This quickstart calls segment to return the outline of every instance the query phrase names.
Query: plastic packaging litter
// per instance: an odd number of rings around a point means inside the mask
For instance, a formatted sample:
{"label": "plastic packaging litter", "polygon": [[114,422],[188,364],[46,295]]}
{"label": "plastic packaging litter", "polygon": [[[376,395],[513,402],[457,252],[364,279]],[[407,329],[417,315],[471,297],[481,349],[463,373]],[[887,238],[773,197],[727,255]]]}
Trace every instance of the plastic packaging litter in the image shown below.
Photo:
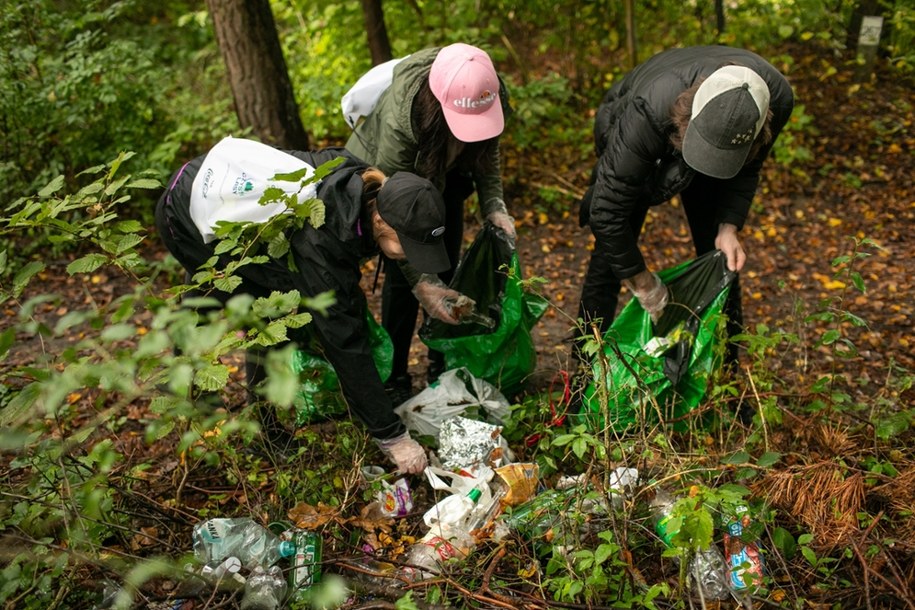
{"label": "plastic packaging litter", "polygon": [[762,586],[764,575],[764,564],[758,543],[754,540],[746,540],[751,522],[751,516],[749,510],[745,505],[737,506],[736,513],[726,524],[726,531],[723,537],[727,567],[729,568],[728,581],[731,587],[738,591]]}
{"label": "plastic packaging litter", "polygon": [[465,558],[472,552],[475,542],[470,535],[459,531],[451,532],[449,539],[437,534],[435,530],[431,530],[408,550],[405,561],[409,565],[404,571],[404,575],[413,580],[421,580],[429,578],[441,572],[442,564],[452,558]]}
{"label": "plastic packaging litter", "polygon": [[278,610],[283,602],[286,593],[287,585],[280,567],[275,565],[265,569],[260,566],[255,566],[246,581],[244,594],[240,606],[241,610]]}
{"label": "plastic packaging litter", "polygon": [[202,563],[215,567],[231,556],[237,558],[243,567],[250,569],[259,566],[266,568],[276,563],[280,558],[291,556],[294,550],[292,545],[282,541],[270,531],[249,518],[214,518],[195,525],[192,535],[194,552],[197,559]]}
{"label": "plastic packaging litter", "polygon": [[[697,550],[690,563],[688,571],[692,582],[696,585],[705,599],[724,600],[729,594],[724,557],[718,547],[713,544],[706,548]],[[676,499],[663,489],[658,491],[651,505],[655,515],[655,530],[667,546],[671,546],[673,537],[679,530],[672,530],[668,525],[671,518],[671,511]]]}
{"label": "plastic packaging litter", "polygon": [[432,530],[436,530],[439,535],[447,536],[448,533],[457,530],[464,531],[470,524],[470,518],[482,494],[481,489],[475,488],[465,495],[453,494],[434,505],[424,516],[424,521]]}

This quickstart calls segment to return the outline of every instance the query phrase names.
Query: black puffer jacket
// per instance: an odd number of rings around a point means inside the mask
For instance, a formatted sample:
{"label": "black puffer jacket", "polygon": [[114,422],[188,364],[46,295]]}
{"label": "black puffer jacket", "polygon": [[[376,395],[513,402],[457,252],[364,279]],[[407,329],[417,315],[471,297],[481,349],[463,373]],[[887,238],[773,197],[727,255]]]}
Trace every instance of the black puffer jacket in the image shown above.
{"label": "black puffer jacket", "polygon": [[[635,207],[662,204],[687,187],[696,173],[685,162],[670,140],[674,127],[670,118],[670,109],[680,94],[721,67],[733,63],[751,68],[765,80],[769,88],[773,141],[788,120],[793,107],[793,92],[786,79],[770,64],[753,52],[722,46],[706,46],[669,50],[658,54],[639,66],[608,91],[598,111],[594,129],[596,151],[599,158],[592,178],[594,182],[587,202],[588,222],[596,238],[611,249],[613,272],[621,279],[632,277],[645,269],[645,263],[627,221]],[[710,223],[731,223],[742,229],[758,183],[760,169],[771,147],[764,149],[732,179],[715,181],[720,183],[717,198],[708,202]]]}

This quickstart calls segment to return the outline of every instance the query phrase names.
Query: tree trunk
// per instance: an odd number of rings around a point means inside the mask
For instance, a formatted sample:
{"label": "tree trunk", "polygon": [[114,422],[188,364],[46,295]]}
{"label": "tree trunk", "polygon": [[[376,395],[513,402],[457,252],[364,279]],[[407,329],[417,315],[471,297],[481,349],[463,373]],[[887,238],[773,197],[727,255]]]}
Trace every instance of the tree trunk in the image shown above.
{"label": "tree trunk", "polygon": [[392,52],[389,38],[387,34],[382,5],[382,0],[362,0],[362,5],[364,16],[367,38],[373,65],[377,65],[392,59]]}
{"label": "tree trunk", "polygon": [[[882,16],[886,17],[886,10],[883,3],[879,0],[862,0],[856,3],[852,12],[849,23],[846,38],[846,47],[853,50],[858,48],[858,40],[860,33],[862,22],[864,16]],[[885,18],[883,33],[881,37],[881,42],[883,40],[887,31],[887,21]]]}
{"label": "tree trunk", "polygon": [[270,6],[269,0],[206,0],[213,21],[217,42],[226,65],[227,73],[234,99],[236,111],[241,128],[250,128],[254,135],[263,142],[280,148],[302,150],[308,150],[309,139],[301,120]]}
{"label": "tree trunk", "polygon": [[630,64],[630,69],[635,68],[638,63],[636,35],[636,28],[634,12],[635,9],[633,0],[625,0],[624,4],[625,8],[626,34],[626,42],[627,52],[629,56]]}
{"label": "tree trunk", "polygon": [[725,15],[724,0],[715,0],[716,29],[718,34],[720,35],[724,33],[726,24],[725,19]]}

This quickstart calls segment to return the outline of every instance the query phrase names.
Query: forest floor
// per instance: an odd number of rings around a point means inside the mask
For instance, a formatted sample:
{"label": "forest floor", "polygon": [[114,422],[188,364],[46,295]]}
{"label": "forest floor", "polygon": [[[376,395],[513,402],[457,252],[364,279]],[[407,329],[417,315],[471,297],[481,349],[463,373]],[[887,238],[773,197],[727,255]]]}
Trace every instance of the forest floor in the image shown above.
{"label": "forest floor", "polygon": [[[838,373],[863,395],[884,392],[884,381],[899,368],[915,373],[915,256],[915,103],[912,80],[882,70],[868,82],[858,83],[845,59],[805,48],[788,50],[796,61],[789,74],[806,124],[791,131],[796,145],[808,148],[813,156],[785,165],[767,161],[756,202],[741,237],[749,259],[742,276],[744,318],[749,329],[765,328],[798,334],[800,342],[774,355],[767,365],[776,376],[793,379],[795,387],[808,386],[818,374]],[[572,195],[586,184],[593,160],[576,150],[551,149],[530,154],[513,147],[509,137],[503,157],[507,199],[518,224],[518,249],[525,277],[544,277],[542,292],[552,305],[532,331],[539,361],[527,391],[546,391],[562,370],[570,370],[569,351],[580,290],[593,241],[588,230],[580,228]],[[133,463],[154,463],[145,474],[136,472],[127,496],[134,536],[118,548],[130,554],[189,552],[187,529],[206,506],[212,516],[237,504],[248,504],[253,512],[276,500],[273,477],[280,471],[267,468],[268,481],[219,480],[224,473],[200,463],[190,468],[168,442],[146,445],[142,433],[146,405],[138,405],[126,418],[137,425],[118,439],[118,449],[130,459],[109,476],[117,481]],[[875,575],[887,565],[862,560],[851,580],[860,584],[858,597],[847,596],[844,603],[880,607],[914,607],[898,593],[915,591],[915,577],[905,563],[915,557],[915,520],[894,533],[907,577],[886,582]],[[66,261],[57,261],[42,275],[41,292],[61,295],[65,298],[38,310],[50,319],[89,303],[106,303],[133,288],[122,279],[99,274],[85,281],[66,275]],[[640,245],[651,268],[662,269],[693,258],[692,245],[682,212],[675,203],[652,208]],[[827,433],[800,417],[772,438],[782,452],[804,452],[807,466],[843,460],[842,450],[860,453],[868,438],[847,439],[838,429]],[[843,321],[839,329],[858,348],[855,357],[839,359],[830,345],[814,347],[815,341],[830,323],[805,320],[805,315],[821,310],[824,299],[833,313],[849,311],[867,323],[859,328]],[[835,258],[853,253],[858,239],[874,242],[860,248],[871,255],[855,263],[866,289],[861,293],[832,263]],[[19,366],[33,360],[38,352],[51,355],[55,348],[22,340],[12,350],[3,366]],[[902,504],[898,514],[915,511],[915,492],[901,485],[885,491],[888,505]],[[417,390],[425,376],[424,350],[417,339],[410,362]],[[915,479],[915,461],[910,451],[896,457],[896,467],[910,482]],[[321,477],[320,456],[300,457],[302,472]],[[826,590],[801,594],[827,604],[844,601]],[[915,397],[911,388],[896,395],[901,408],[912,409]],[[227,394],[227,402],[243,400],[240,384]],[[506,607],[483,595],[478,607]],[[336,427],[316,426],[318,434],[335,435]],[[99,410],[88,395],[82,399],[90,412]],[[471,239],[477,225],[468,219],[467,240]],[[143,312],[136,321],[140,327],[149,319]],[[811,569],[804,582],[818,583]],[[158,589],[157,595],[168,598],[169,589]],[[378,305],[378,294],[369,297],[373,307]],[[6,318],[15,315],[7,305]],[[417,502],[429,499],[419,492]],[[532,601],[530,607],[549,607]]]}

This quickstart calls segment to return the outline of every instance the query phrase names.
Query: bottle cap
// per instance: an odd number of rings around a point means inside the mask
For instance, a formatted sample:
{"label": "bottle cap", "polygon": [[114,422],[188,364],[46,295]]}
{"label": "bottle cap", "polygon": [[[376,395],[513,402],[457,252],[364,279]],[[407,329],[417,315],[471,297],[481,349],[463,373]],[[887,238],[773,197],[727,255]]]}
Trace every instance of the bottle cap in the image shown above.
{"label": "bottle cap", "polygon": [[296,547],[294,542],[287,540],[283,540],[285,541],[281,541],[278,547],[278,551],[281,557],[290,557],[294,555],[296,551]]}
{"label": "bottle cap", "polygon": [[481,490],[478,488],[474,488],[468,493],[468,497],[474,502],[478,501],[482,494]]}

